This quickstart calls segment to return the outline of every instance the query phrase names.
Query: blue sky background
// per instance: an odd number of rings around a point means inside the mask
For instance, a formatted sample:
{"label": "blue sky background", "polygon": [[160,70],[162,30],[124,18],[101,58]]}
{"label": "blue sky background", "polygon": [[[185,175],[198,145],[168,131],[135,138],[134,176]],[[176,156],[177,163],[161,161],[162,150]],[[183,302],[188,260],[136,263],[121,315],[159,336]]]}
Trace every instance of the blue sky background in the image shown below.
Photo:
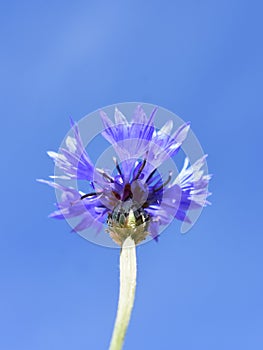
{"label": "blue sky background", "polygon": [[159,243],[151,242],[138,248],[139,275],[136,302],[124,349],[172,349],[195,350],[221,349],[258,350],[263,348],[262,318],[263,306],[262,244],[262,142],[262,83],[263,79],[262,18],[263,4],[259,1],[188,1],[0,1],[1,29],[0,83],[1,93],[1,186],[0,299],[0,348],[7,350],[107,349],[115,316],[118,293],[118,251],[97,246],[69,232],[68,223],[47,219],[56,197],[51,189],[35,182],[35,178],[46,178],[54,170],[45,150],[57,149],[69,126],[68,116],[77,120],[100,107],[123,101],[144,101],[162,106],[191,121],[193,130],[209,155],[208,165],[214,176],[211,186],[213,205],[205,210],[197,223],[189,233],[181,236],[178,225],[173,225],[162,235]]}

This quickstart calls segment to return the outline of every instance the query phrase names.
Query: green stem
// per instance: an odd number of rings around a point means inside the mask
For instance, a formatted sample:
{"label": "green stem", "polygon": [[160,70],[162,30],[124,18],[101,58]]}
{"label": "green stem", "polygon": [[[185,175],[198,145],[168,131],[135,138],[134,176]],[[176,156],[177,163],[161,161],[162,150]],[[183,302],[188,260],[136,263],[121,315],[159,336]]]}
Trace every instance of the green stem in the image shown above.
{"label": "green stem", "polygon": [[129,322],[134,302],[136,283],[137,266],[136,263],[136,250],[135,243],[131,237],[128,237],[124,242],[122,248],[120,256],[120,283],[119,298],[117,314],[109,350],[121,350],[122,348],[126,332]]}

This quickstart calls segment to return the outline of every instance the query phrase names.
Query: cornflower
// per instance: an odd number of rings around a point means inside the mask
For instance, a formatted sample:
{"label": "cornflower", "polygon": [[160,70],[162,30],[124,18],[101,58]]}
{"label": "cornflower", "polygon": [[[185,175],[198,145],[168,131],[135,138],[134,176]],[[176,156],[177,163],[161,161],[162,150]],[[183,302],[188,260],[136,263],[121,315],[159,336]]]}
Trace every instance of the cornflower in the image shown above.
{"label": "cornflower", "polygon": [[84,181],[91,191],[82,192],[77,189],[63,185],[55,181],[37,180],[51,186],[61,191],[61,199],[57,204],[57,208],[49,217],[60,219],[78,218],[79,220],[73,231],[78,232],[94,227],[98,232],[105,229],[115,243],[122,248],[120,258],[120,292],[118,310],[110,350],[121,349],[133,306],[136,282],[136,261],[135,246],[142,242],[149,236],[157,241],[162,227],[167,225],[174,219],[191,223],[187,214],[189,210],[201,208],[208,204],[208,184],[211,176],[204,173],[204,167],[206,163],[206,156],[201,157],[192,166],[186,157],[182,170],[173,180],[173,175],[170,171],[164,179],[158,170],[163,163],[177,154],[187,136],[190,127],[190,123],[185,123],[172,133],[173,123],[170,119],[160,130],[153,125],[157,109],[155,107],[148,118],[141,106],[137,106],[129,123],[126,118],[116,107],[114,116],[115,124],[102,110],[100,114],[104,129],[101,134],[113,147],[117,157],[113,157],[114,171],[110,172],[104,169],[95,168],[84,147],[77,124],[71,119],[73,135],[66,138],[66,147],[60,149],[58,153],[51,151],[47,153],[55,161],[55,166],[63,172],[62,179]]}

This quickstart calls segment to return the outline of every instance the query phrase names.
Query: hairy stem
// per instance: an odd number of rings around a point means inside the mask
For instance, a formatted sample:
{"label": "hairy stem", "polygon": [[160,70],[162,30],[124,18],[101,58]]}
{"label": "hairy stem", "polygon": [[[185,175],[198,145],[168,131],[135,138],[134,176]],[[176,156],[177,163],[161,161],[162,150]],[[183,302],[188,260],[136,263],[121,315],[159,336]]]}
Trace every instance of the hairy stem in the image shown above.
{"label": "hairy stem", "polygon": [[121,350],[122,348],[125,336],[129,322],[134,302],[136,283],[137,268],[136,261],[136,250],[135,243],[131,237],[128,237],[124,242],[122,248],[120,256],[120,283],[119,298],[117,314],[116,318],[113,332],[110,346],[109,350]]}

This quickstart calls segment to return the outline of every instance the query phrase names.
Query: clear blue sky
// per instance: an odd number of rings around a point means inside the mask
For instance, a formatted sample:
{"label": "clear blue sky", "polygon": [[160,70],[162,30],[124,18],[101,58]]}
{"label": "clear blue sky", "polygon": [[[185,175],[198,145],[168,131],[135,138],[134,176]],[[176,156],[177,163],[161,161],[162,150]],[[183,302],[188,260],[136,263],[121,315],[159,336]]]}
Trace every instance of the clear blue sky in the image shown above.
{"label": "clear blue sky", "polygon": [[263,79],[262,18],[263,4],[259,1],[226,0],[216,1],[2,1],[0,5],[1,47],[1,140],[1,205],[0,280],[0,348],[6,350],[107,349],[114,321],[118,292],[118,251],[97,246],[69,232],[68,223],[47,219],[56,197],[51,189],[35,182],[36,178],[45,178],[54,170],[45,150],[56,150],[69,127],[68,116],[78,119],[100,107],[123,101],[143,101],[159,105],[173,111],[185,120],[191,120],[193,129],[208,156],[208,165],[214,176],[211,186],[213,205],[205,210],[197,223],[189,233],[182,236],[176,223],[162,235],[159,243],[151,242],[138,248],[139,275],[136,302],[124,349],[241,350],[261,350],[263,346],[263,302],[262,247],[263,243],[261,174],[262,170],[262,83]]}

